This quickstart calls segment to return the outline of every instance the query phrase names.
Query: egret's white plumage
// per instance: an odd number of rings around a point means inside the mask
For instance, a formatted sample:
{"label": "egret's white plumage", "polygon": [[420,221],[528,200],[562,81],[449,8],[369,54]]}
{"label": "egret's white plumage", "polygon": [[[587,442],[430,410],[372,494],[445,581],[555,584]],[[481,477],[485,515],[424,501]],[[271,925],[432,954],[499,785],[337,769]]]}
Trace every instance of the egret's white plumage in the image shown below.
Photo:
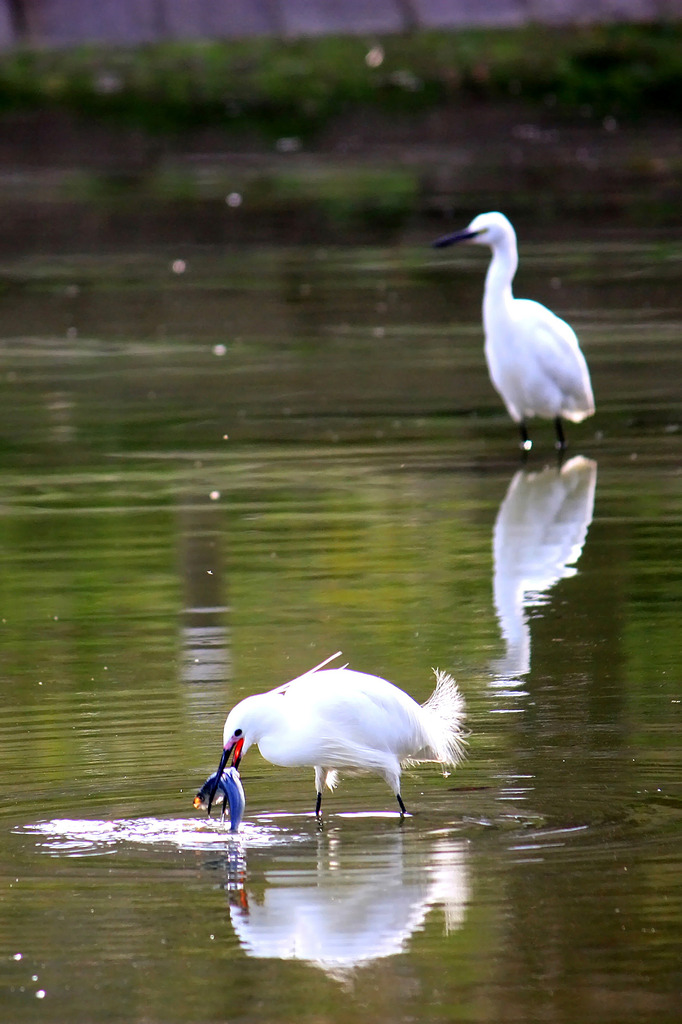
{"label": "egret's white plumage", "polygon": [[461,241],[490,246],[492,257],[486,276],[483,304],[483,320],[485,336],[485,353],[492,383],[502,398],[511,417],[520,427],[523,447],[527,451],[531,447],[526,428],[526,420],[535,416],[554,419],[559,447],[565,446],[561,418],[579,422],[594,413],[595,407],[588,367],[573,329],[543,305],[532,300],[513,298],[512,283],[518,264],[516,236],[510,221],[498,211],[478,215],[464,231],[445,236],[433,243],[435,247],[443,247]]}
{"label": "egret's white plumage", "polygon": [[230,711],[225,722],[220,772],[233,750],[236,765],[252,744],[256,743],[263,757],[279,766],[314,766],[319,811],[323,786],[335,787],[339,769],[362,769],[380,773],[393,791],[403,811],[404,807],[400,793],[401,767],[426,760],[454,767],[463,757],[463,699],[453,679],[445,672],[436,671],[436,688],[423,706],[387,680],[348,668],[326,669],[321,666],[273,690],[245,698]]}

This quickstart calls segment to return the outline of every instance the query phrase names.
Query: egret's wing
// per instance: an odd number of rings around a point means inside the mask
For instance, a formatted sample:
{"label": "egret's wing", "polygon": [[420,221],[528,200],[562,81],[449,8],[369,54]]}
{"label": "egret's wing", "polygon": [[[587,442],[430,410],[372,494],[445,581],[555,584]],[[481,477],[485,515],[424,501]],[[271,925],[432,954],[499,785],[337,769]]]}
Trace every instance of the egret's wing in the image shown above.
{"label": "egret's wing", "polygon": [[325,671],[315,676],[302,676],[291,689],[289,713],[295,715],[299,736],[304,733],[324,750],[325,758],[320,763],[327,765],[354,764],[367,766],[376,759],[371,752],[377,748],[393,751],[400,759],[406,751],[414,751],[418,745],[416,737],[420,734],[419,707],[411,697],[388,681],[368,674],[345,668]]}
{"label": "egret's wing", "polygon": [[588,367],[575,333],[570,325],[539,303],[529,300],[518,300],[517,312],[521,313],[527,329],[532,323],[532,334],[534,339],[533,354],[535,358],[537,371],[555,384],[562,394],[565,404],[564,414],[570,416],[571,410],[586,416],[594,413],[594,403]]}

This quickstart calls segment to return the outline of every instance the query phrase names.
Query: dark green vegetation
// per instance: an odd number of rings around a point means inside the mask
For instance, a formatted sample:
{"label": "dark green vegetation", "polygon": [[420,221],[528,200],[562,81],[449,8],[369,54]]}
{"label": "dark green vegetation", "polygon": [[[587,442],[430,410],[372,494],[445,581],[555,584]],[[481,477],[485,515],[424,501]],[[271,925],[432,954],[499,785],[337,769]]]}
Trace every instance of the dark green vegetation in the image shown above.
{"label": "dark green vegetation", "polygon": [[383,38],[327,38],[287,42],[263,38],[231,43],[173,44],[128,50],[92,47],[69,51],[25,51],[5,55],[0,65],[0,201],[4,231],[0,236],[0,253],[69,251],[76,236],[82,252],[148,244],[380,243],[413,233],[421,242],[440,232],[444,218],[460,224],[482,209],[502,208],[522,231],[569,221],[574,236],[584,228],[591,238],[596,223],[620,230],[629,226],[658,230],[676,228],[682,216],[682,162],[677,141],[682,97],[682,25],[593,27],[561,31],[538,27],[512,31],[413,34]]}
{"label": "dark green vegetation", "polygon": [[261,38],[229,43],[167,44],[131,50],[84,48],[73,51],[21,52],[4,56],[0,69],[0,110],[59,108],[84,116],[107,117],[155,132],[184,131],[206,125],[252,132],[254,128],[270,137],[315,135],[339,115],[358,105],[377,109],[384,113],[421,111],[473,100],[514,100],[551,107],[565,114],[629,117],[662,112],[677,116],[682,108],[682,26],[619,26],[555,30],[535,26],[515,31],[469,31],[458,33],[424,33],[373,40],[362,38],[328,38],[287,42]]}

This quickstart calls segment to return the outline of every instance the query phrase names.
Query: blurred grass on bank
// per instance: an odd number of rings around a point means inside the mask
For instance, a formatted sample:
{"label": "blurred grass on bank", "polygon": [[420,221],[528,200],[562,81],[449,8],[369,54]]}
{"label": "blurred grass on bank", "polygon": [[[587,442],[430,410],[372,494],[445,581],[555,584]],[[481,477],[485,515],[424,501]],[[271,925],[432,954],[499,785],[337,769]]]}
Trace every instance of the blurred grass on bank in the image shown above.
{"label": "blurred grass on bank", "polygon": [[90,46],[69,50],[24,50],[6,53],[0,62],[0,113],[57,108],[80,116],[105,118],[154,133],[180,132],[213,126],[225,131],[260,133],[266,138],[293,136],[310,139],[339,115],[358,106],[374,108],[387,114],[441,108],[472,100],[511,101],[537,105],[563,116],[637,118],[658,113],[679,118],[682,107],[682,25],[619,25],[553,29],[537,26],[501,31],[423,32],[401,36],[321,38],[288,41],[260,38],[229,42],[169,43],[132,49]]}
{"label": "blurred grass on bank", "polygon": [[136,244],[142,239],[222,244],[276,237],[280,242],[379,241],[409,230],[436,232],[454,211],[457,224],[482,209],[502,207],[516,219],[531,215],[536,225],[570,219],[573,231],[598,219],[669,229],[681,222],[682,159],[677,139],[682,103],[682,25],[666,24],[417,33],[403,36],[323,38],[288,41],[260,38],[232,42],[174,43],[130,49],[91,46],[70,50],[24,50],[3,54],[0,64],[0,176],[5,244],[9,251],[68,250],[77,236],[81,248]]}

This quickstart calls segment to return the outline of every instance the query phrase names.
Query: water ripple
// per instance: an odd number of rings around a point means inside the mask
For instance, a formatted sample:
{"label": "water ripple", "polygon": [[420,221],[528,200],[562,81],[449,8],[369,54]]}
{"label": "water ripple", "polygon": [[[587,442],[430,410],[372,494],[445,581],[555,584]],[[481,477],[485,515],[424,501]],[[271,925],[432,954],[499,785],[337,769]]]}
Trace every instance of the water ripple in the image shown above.
{"label": "water ripple", "polygon": [[244,844],[265,846],[304,841],[307,836],[286,831],[273,825],[263,826],[245,823],[237,835],[228,833],[227,826],[217,820],[167,819],[145,817],[134,819],[102,820],[61,818],[19,826],[13,830],[15,834],[36,836],[36,845],[40,852],[66,856],[85,856],[112,854],[125,845],[165,845],[187,850],[230,849]]}

